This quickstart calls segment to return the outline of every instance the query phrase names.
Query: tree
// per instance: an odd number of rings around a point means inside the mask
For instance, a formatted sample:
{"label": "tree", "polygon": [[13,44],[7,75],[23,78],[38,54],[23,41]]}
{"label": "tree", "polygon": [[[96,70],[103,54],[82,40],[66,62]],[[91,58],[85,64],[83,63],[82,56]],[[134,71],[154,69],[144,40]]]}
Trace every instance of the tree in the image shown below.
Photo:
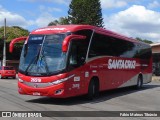
{"label": "tree", "polygon": [[[12,39],[23,36],[27,36],[29,35],[29,31],[22,28],[18,26],[14,26],[12,27],[6,27],[6,38],[7,36],[6,45],[6,51],[7,57],[6,55],[7,60],[19,60],[20,54],[22,49],[23,43],[21,43],[15,44],[15,48],[12,54],[10,53],[9,52],[9,44]],[[1,50],[0,55],[0,60],[2,60],[3,52],[2,53],[3,49],[3,39],[4,31],[4,27],[0,27],[0,52]]]}
{"label": "tree", "polygon": [[103,22],[102,14],[101,9],[101,5],[100,0],[72,0],[69,7],[70,7],[68,13],[68,20],[70,24],[87,24],[96,26],[100,27],[104,27]]}
{"label": "tree", "polygon": [[145,39],[142,39],[138,37],[136,39],[143,42],[150,44],[154,43],[153,42],[149,40]]}
{"label": "tree", "polygon": [[54,26],[59,24],[59,21],[57,20],[55,20],[51,22],[47,25],[50,26]]}
{"label": "tree", "polygon": [[55,20],[49,23],[48,26],[57,25],[64,25],[69,24],[68,19],[67,17],[60,17],[59,20]]}
{"label": "tree", "polygon": [[68,17],[60,17],[59,22],[62,26],[63,25],[69,24]]}

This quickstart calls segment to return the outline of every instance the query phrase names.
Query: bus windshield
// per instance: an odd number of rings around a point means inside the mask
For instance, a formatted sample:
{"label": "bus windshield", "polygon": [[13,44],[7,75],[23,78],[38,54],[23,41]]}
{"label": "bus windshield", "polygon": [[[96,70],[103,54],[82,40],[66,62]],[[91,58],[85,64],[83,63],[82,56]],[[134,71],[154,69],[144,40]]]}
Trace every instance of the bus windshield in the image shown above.
{"label": "bus windshield", "polygon": [[52,35],[30,35],[28,40],[27,44],[24,45],[22,50],[20,62],[19,69],[20,72],[22,72],[27,75],[36,76],[41,76],[54,74],[58,72],[63,70],[66,66],[66,53],[62,52],[62,41],[64,40],[65,36],[65,34],[54,34]]}

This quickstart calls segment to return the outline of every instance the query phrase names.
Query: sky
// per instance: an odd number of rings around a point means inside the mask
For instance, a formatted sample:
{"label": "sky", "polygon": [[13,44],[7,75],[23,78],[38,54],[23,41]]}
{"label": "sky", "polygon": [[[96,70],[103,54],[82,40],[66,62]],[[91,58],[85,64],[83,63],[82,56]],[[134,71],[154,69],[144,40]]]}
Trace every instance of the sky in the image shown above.
{"label": "sky", "polygon": [[[103,15],[105,28],[133,38],[139,37],[143,39],[147,39],[152,41],[156,43],[156,42],[160,42],[160,0],[99,0],[101,1],[102,13]],[[53,21],[60,18],[60,17],[64,17],[68,15],[69,3],[70,5],[71,0],[0,0],[0,26],[4,26],[4,18],[8,19],[7,20],[7,26],[20,26],[31,31],[36,29],[39,28],[47,26],[49,22]]]}

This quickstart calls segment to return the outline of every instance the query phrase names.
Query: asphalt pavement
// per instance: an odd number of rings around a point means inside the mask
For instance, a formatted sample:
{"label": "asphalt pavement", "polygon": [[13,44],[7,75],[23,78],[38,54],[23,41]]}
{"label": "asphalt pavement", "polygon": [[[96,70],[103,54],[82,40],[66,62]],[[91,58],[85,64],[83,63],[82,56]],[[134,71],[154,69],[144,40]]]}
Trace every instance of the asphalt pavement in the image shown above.
{"label": "asphalt pavement", "polygon": [[[136,90],[132,87],[113,90],[102,92],[100,93],[99,97],[91,101],[87,100],[84,96],[75,97],[73,98],[61,99],[47,98],[49,97],[34,96],[22,95],[18,94],[17,89],[17,79],[0,79],[0,111],[74,111],[127,111],[160,111],[160,82],[157,77],[157,79],[148,84],[144,85],[142,89],[140,90]],[[92,120],[103,119],[116,120],[114,119],[121,120],[127,120],[130,118],[126,117],[100,117],[102,116],[96,117],[67,117],[67,118],[62,115],[62,117],[52,117],[46,119],[57,119],[64,120],[68,119],[70,120],[74,119],[78,120],[83,119],[89,120],[88,119]],[[139,119],[144,120],[148,119],[159,120],[158,116],[153,118],[149,117],[132,117],[133,120],[135,119],[135,120]],[[18,119],[16,118],[7,118],[10,119]],[[47,118],[38,118],[41,119],[45,119]],[[95,116],[96,113],[93,112]],[[31,119],[35,119],[33,118],[28,118]],[[59,113],[60,115],[63,113]]]}

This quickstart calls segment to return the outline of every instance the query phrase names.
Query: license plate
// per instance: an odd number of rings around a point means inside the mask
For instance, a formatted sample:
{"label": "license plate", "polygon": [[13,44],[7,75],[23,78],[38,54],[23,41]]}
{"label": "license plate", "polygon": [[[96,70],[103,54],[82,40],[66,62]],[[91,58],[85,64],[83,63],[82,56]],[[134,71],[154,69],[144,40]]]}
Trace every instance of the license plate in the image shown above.
{"label": "license plate", "polygon": [[42,95],[38,92],[33,92],[33,95],[35,96],[39,96]]}

